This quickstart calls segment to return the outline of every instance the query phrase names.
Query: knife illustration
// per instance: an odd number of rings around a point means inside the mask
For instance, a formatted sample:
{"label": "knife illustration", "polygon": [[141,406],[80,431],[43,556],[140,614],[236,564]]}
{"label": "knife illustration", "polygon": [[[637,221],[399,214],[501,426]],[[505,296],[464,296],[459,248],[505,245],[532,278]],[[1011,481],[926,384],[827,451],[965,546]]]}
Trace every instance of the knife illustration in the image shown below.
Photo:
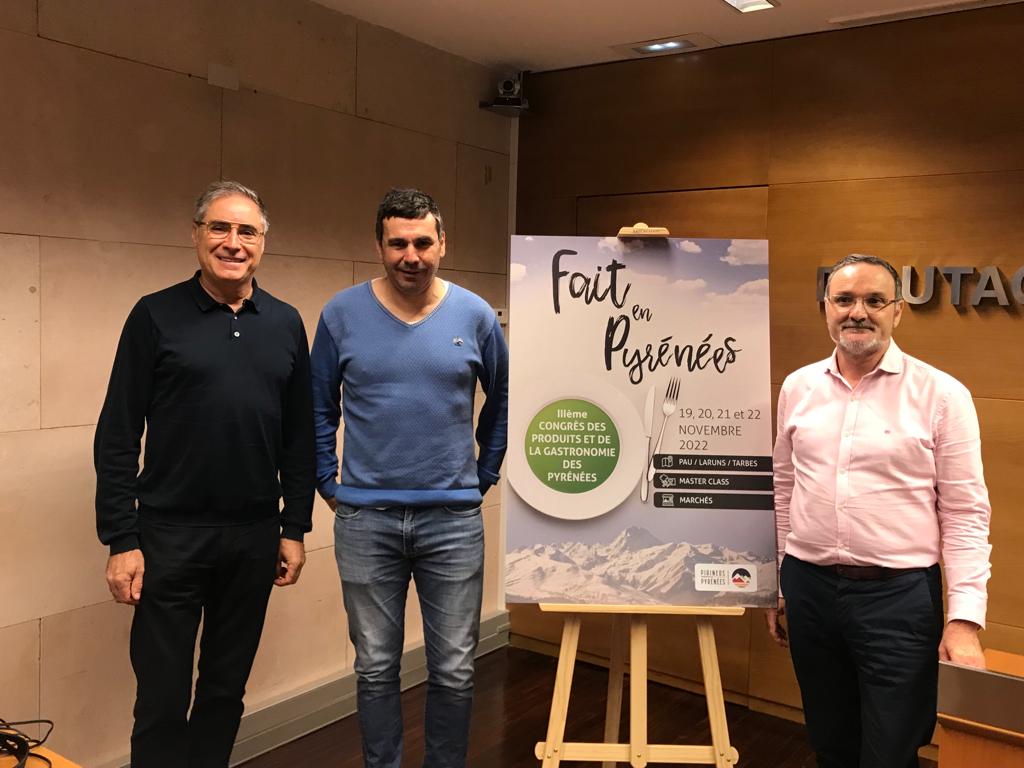
{"label": "knife illustration", "polygon": [[645,474],[642,480],[640,496],[642,502],[647,502],[650,484],[650,480],[646,475],[646,471],[647,465],[650,460],[656,392],[656,385],[652,384],[646,396],[644,408],[644,429],[647,440],[647,450],[645,464]]}

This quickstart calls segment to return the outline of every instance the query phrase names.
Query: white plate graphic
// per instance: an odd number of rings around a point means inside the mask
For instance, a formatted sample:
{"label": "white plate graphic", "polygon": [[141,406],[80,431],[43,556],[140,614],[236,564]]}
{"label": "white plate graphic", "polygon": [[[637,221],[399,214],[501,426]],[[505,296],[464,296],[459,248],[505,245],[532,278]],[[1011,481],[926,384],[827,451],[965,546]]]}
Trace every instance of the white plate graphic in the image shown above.
{"label": "white plate graphic", "polygon": [[[615,508],[635,489],[646,464],[647,439],[644,433],[639,413],[622,392],[598,380],[574,379],[567,378],[556,381],[547,380],[532,393],[517,396],[510,409],[508,462],[510,483],[518,495],[533,508],[552,517],[569,520],[582,520],[597,517]],[[554,490],[543,483],[534,473],[528,463],[525,448],[525,436],[531,421],[542,408],[555,401],[564,399],[579,399],[588,401],[601,408],[614,423],[619,435],[620,452],[618,461],[610,476],[599,487],[579,493],[567,493]]]}

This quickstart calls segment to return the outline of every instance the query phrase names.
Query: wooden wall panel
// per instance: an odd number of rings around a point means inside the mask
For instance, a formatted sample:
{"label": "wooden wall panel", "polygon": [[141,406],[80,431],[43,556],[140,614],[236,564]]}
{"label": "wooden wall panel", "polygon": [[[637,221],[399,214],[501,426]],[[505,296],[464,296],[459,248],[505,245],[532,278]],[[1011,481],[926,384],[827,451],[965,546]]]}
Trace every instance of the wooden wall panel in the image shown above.
{"label": "wooden wall panel", "polygon": [[460,144],[457,149],[456,209],[459,225],[457,242],[448,243],[444,266],[450,269],[471,270],[505,275],[508,270],[509,232],[508,213],[509,191],[509,159],[507,155]]}
{"label": "wooden wall panel", "polygon": [[[307,560],[300,580],[289,589],[274,589],[271,594],[265,626],[247,687],[245,702],[248,711],[253,711],[286,697],[294,690],[308,690],[351,669],[354,662],[347,639],[348,625],[338,584],[339,580],[333,547],[310,552],[307,547]],[[295,627],[302,627],[302,632],[296,632]]]}
{"label": "wooden wall panel", "polygon": [[[211,61],[220,62],[223,55],[237,69],[241,87],[347,113],[355,113],[357,61],[357,21],[311,0],[215,0],[216,23],[225,25],[215,32],[212,47],[205,52]],[[222,52],[225,27],[232,30],[230,48]],[[231,140],[225,123],[225,141]]]}
{"label": "wooden wall panel", "polygon": [[29,720],[40,717],[38,680],[40,672],[40,629],[38,620],[29,621],[0,628],[0,658],[4,658],[5,676],[4,684],[0,689],[0,711],[4,712],[3,717],[11,721]]}
{"label": "wooden wall panel", "polygon": [[[521,603],[508,603],[507,606],[513,626],[512,631],[517,634],[547,643],[552,643],[557,647],[560,641],[561,631],[561,621],[553,614],[547,614],[541,611],[535,604]],[[588,619],[589,615],[583,618]]]}
{"label": "wooden wall panel", "polygon": [[456,170],[456,143],[431,136],[269,96],[243,92],[224,93],[224,123],[238,127],[223,148],[223,166],[225,178],[238,178],[258,190],[270,209],[271,227],[267,242],[268,250],[283,254],[357,261],[379,262],[374,245],[374,221],[379,201],[391,186],[411,186],[426,190],[438,201],[450,237],[457,237],[455,206]]}
{"label": "wooden wall panel", "polygon": [[182,0],[170,3],[159,0],[89,0],[89,13],[83,13],[79,0],[40,0],[40,32],[44,37],[206,79],[211,62],[233,68],[242,87],[354,114],[356,78],[356,20],[309,0]]}
{"label": "wooden wall panel", "polygon": [[577,205],[577,235],[614,236],[620,227],[642,222],[652,226],[665,226],[676,236],[707,238],[731,238],[758,239],[766,237],[768,192],[767,186],[746,188],[579,198]]}
{"label": "wooden wall panel", "polygon": [[517,202],[515,232],[520,235],[576,235],[576,197],[551,198],[543,196],[534,191],[524,195],[520,186]]}
{"label": "wooden wall panel", "polygon": [[39,429],[40,423],[40,247],[38,238],[7,235],[0,234],[0,271],[4,276],[0,290],[0,372],[4,395],[0,403],[0,431]]}
{"label": "wooden wall panel", "polygon": [[[92,462],[93,426],[31,430],[0,433],[0,481],[5,491],[0,499],[0,515],[4,528],[4,563],[11,573],[32,573],[4,596],[0,626],[15,624],[84,606],[112,600],[103,575],[108,552],[97,542],[94,511],[95,475]],[[55,474],[59,476],[59,492],[55,491]]]}
{"label": "wooden wall panel", "polygon": [[1024,594],[1021,590],[1019,580],[1021,555],[1024,551],[1024,508],[1021,504],[1020,483],[1022,440],[1024,433],[1024,400],[1005,400],[975,399],[982,431],[982,448],[986,479],[993,511],[991,529],[993,571],[988,590],[989,596],[988,621],[1017,628],[1024,634]]}
{"label": "wooden wall panel", "polygon": [[[179,72],[205,77],[207,73],[208,56],[211,52],[211,34],[230,45],[236,36],[222,34],[212,18],[216,6],[209,0],[183,0],[173,3],[165,3],[160,0],[91,0],[89,13],[82,13],[81,4],[73,0],[38,0],[40,34],[46,38]],[[228,64],[222,48],[218,62]]]}
{"label": "wooden wall panel", "polygon": [[[41,425],[44,429],[96,423],[106,392],[115,352],[126,318],[140,297],[190,278],[198,267],[195,249],[42,237],[40,244],[40,360]],[[167,216],[187,238],[189,230],[189,208],[182,208]],[[82,297],[103,296],[86,312],[82,311]]]}
{"label": "wooden wall panel", "polygon": [[1024,168],[1024,100],[1011,80],[1024,68],[1024,5],[1017,4],[975,12],[958,13],[781,40],[775,44],[772,116],[771,182],[887,177]]}
{"label": "wooden wall panel", "polygon": [[480,109],[479,101],[494,97],[499,78],[504,76],[483,66],[433,48],[384,28],[359,21],[358,35],[357,114],[369,119],[507,154],[510,140],[510,120],[495,113]]}
{"label": "wooden wall panel", "polygon": [[[649,665],[652,670],[701,684],[703,683],[695,620],[691,617],[653,616],[649,622]],[[749,643],[751,631],[758,631],[759,627],[752,625],[750,612],[739,617],[716,617],[712,619],[723,687],[733,693],[746,694],[748,689]]]}
{"label": "wooden wall panel", "polygon": [[37,0],[6,0],[0,6],[0,28],[31,35],[36,33],[37,19]]}
{"label": "wooden wall panel", "polygon": [[[815,270],[852,252],[875,253],[900,266],[998,266],[1006,285],[1024,261],[1024,104],[1010,78],[1024,66],[1024,3],[681,56],[546,73],[526,83],[533,110],[520,126],[517,233],[607,235],[636,220],[670,227],[677,235],[713,237],[768,237],[770,244],[773,402],[782,379],[795,368],[828,355],[833,349],[815,293]],[[895,337],[907,352],[947,371],[972,388],[981,420],[986,471],[993,504],[993,564],[986,645],[1020,652],[1024,647],[1024,605],[1014,588],[1017,559],[1024,548],[1024,521],[1015,492],[1024,426],[1024,306],[952,307],[948,281],[939,279],[936,299],[907,310]],[[768,705],[801,706],[789,656],[766,637],[761,610],[749,613],[746,647],[733,650],[723,635],[726,687]],[[510,606],[514,634],[557,644],[560,622],[528,605]],[[684,633],[665,627],[652,660],[657,669],[688,678]],[[581,649],[606,655],[608,626],[587,619]],[[747,680],[738,680],[732,665],[747,666]],[[977,278],[963,282],[967,297]]]}
{"label": "wooden wall panel", "polygon": [[980,635],[984,646],[1024,655],[1024,628],[1017,626],[1011,626],[989,621],[985,631]]}
{"label": "wooden wall panel", "polygon": [[0,232],[155,244],[184,245],[189,242],[189,228],[180,226],[178,215],[188,216],[198,191],[220,174],[220,92],[195,79],[33,37],[0,30],[0,89],[5,117],[0,124]]}
{"label": "wooden wall panel", "polygon": [[[132,705],[135,689],[135,680],[129,659],[128,644],[133,609],[107,600],[44,617],[40,624],[41,657],[39,684],[41,714],[58,724],[46,745],[63,754],[70,755],[82,766],[110,768],[126,763],[127,736],[132,729]],[[102,569],[87,574],[97,581],[102,581]],[[98,714],[97,697],[102,697],[102,714]]]}
{"label": "wooden wall panel", "polygon": [[519,180],[522,189],[550,197],[762,184],[767,177],[771,45],[758,43],[676,57],[665,57],[549,73],[525,82],[532,110],[520,127]]}
{"label": "wooden wall panel", "polygon": [[[1024,172],[1009,171],[1001,173],[955,175],[772,186],[769,195],[769,219],[773,381],[780,382],[791,370],[829,354],[833,346],[827,335],[822,310],[815,297],[815,268],[831,264],[851,252],[869,253],[885,258],[895,265],[998,266],[1007,280],[1024,264],[1020,244],[1024,239]],[[928,304],[905,308],[902,324],[894,335],[903,350],[949,372],[970,388],[975,397],[1024,399],[1024,354],[1013,354],[1024,338],[1019,306],[998,307],[990,300],[978,307],[956,308],[949,303],[950,287],[946,280],[936,281],[936,297]],[[805,339],[807,343],[790,344],[793,337]],[[965,288],[973,287],[977,279],[963,282]]]}
{"label": "wooden wall panel", "polygon": [[[369,120],[355,117],[356,21],[310,0],[93,0],[0,0],[0,281],[0,474],[5,563],[13,574],[32,574],[8,590],[0,616],[0,715],[55,718],[54,747],[90,767],[126,764],[134,686],[127,650],[131,609],[113,604],[102,576],[108,553],[95,536],[92,436],[115,345],[127,312],[140,295],[188,277],[196,267],[188,231],[193,202],[210,180],[233,177],[253,186],[266,198],[273,222],[258,280],[300,310],[310,332],[328,295],[351,282],[359,259],[360,274],[380,273],[372,225],[380,197],[390,186],[419,185],[438,198],[454,241],[457,236],[456,190],[465,195],[457,210],[474,219],[458,262],[442,273],[474,289],[497,306],[505,306],[509,120],[481,111],[466,95],[480,85],[493,93],[494,77],[485,68],[397,36],[359,61],[359,77],[377,89],[363,103],[380,109]],[[285,700],[350,667],[353,654],[345,630],[328,510],[317,501],[314,532],[306,540],[309,563],[298,586],[275,594],[248,693],[249,705]],[[496,561],[501,492],[493,491],[485,511],[488,543],[485,608],[493,613],[501,598]],[[205,82],[210,61],[237,68],[241,90],[223,90]],[[418,604],[409,603],[407,648],[421,644]],[[474,186],[488,163],[497,163],[485,199]],[[462,259],[487,248],[488,260]]]}

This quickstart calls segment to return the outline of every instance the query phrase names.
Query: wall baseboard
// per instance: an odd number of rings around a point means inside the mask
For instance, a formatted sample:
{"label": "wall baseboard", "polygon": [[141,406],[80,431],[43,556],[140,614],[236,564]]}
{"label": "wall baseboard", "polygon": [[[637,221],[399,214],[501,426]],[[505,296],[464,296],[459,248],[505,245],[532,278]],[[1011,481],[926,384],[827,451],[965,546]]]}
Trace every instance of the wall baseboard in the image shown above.
{"label": "wall baseboard", "polygon": [[[356,712],[356,689],[354,672],[350,671],[340,677],[276,703],[246,714],[243,718],[229,764],[235,766],[348,716]],[[480,657],[508,644],[509,618],[507,611],[502,610],[482,619],[480,638],[476,656]],[[425,682],[427,675],[425,649],[421,644],[405,651],[402,661],[401,685],[403,690]],[[127,755],[98,768],[129,768]]]}

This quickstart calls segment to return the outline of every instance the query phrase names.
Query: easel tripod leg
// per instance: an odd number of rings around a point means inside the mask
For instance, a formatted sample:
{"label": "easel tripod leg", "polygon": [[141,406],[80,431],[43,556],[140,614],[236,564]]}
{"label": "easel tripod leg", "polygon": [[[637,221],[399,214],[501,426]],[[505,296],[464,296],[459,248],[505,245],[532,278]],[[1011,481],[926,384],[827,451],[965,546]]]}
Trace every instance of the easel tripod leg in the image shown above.
{"label": "easel tripod leg", "polygon": [[648,762],[647,703],[647,616],[637,614],[631,617],[630,626],[630,765],[634,768],[644,768]]}
{"label": "easel tripod leg", "polygon": [[578,644],[581,621],[579,615],[570,615],[564,621],[561,644],[546,741],[543,745],[542,768],[557,768],[562,758],[562,749],[572,680]]}
{"label": "easel tripod leg", "polygon": [[[623,681],[625,670],[625,646],[628,641],[625,635],[625,618],[619,615],[612,615],[612,621],[609,674],[604,735],[604,743],[617,743],[619,739],[621,720]],[[613,768],[617,764],[612,761],[604,761],[601,768]]]}
{"label": "easel tripod leg", "polygon": [[724,696],[721,681],[713,628],[709,617],[697,617],[697,628],[701,659],[713,746],[715,753],[715,768],[730,768],[738,762],[738,751],[730,745],[724,702]]}

